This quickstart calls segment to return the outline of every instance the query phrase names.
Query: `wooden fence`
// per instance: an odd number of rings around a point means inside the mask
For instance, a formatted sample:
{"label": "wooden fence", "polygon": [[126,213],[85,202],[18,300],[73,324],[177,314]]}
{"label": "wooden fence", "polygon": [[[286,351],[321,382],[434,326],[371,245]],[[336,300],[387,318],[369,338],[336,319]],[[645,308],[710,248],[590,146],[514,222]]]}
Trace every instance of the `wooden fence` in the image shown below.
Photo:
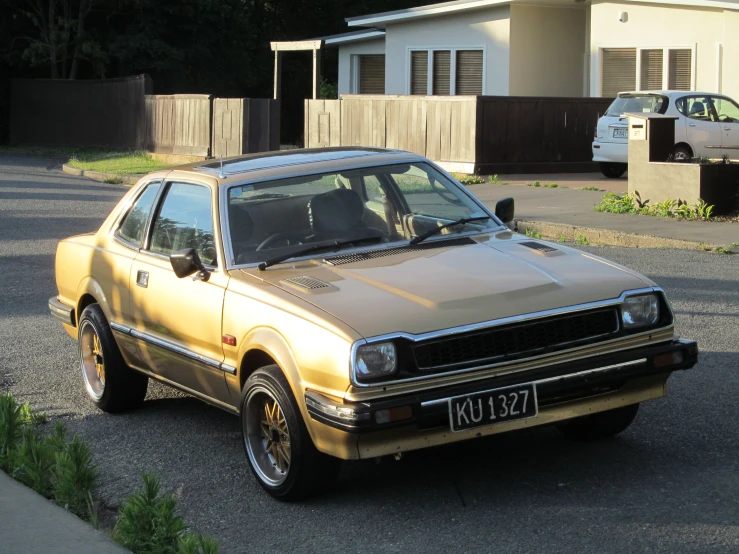
{"label": "wooden fence", "polygon": [[208,95],[198,95],[181,94],[177,95],[152,95],[146,96],[146,149],[153,152],[199,156],[209,156],[211,146],[211,108],[212,97]]}
{"label": "wooden fence", "polygon": [[152,80],[146,75],[125,78],[93,81],[17,79],[11,80],[10,127],[10,143],[18,145],[61,146],[91,146],[121,148],[143,148],[145,143],[145,95],[152,92]]}
{"label": "wooden fence", "polygon": [[391,148],[415,152],[436,161],[467,168],[480,173],[543,171],[567,171],[592,169],[590,148],[597,120],[613,100],[601,98],[562,98],[453,96],[443,97],[346,95],[340,100],[306,100],[305,135],[306,147],[339,146],[369,146]]}
{"label": "wooden fence", "polygon": [[246,153],[260,152],[279,149],[280,136],[279,129],[279,105],[277,101],[269,99],[219,98],[213,101],[213,112],[212,153],[215,158],[221,155],[225,157]]}

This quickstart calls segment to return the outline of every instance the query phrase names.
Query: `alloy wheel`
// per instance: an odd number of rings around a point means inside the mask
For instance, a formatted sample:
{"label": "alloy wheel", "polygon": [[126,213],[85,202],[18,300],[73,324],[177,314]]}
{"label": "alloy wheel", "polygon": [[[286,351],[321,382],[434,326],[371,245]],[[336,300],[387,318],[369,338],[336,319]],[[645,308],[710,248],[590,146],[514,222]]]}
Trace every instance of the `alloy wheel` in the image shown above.
{"label": "alloy wheel", "polygon": [[90,396],[97,401],[101,399],[105,390],[105,361],[99,336],[93,325],[88,321],[84,321],[80,330],[79,346],[80,350],[81,368],[86,388]]}
{"label": "alloy wheel", "polygon": [[263,481],[272,486],[278,486],[286,480],[290,469],[291,459],[290,431],[282,409],[273,394],[264,387],[255,387],[248,394],[242,415],[245,432],[246,449],[251,463],[253,467]]}

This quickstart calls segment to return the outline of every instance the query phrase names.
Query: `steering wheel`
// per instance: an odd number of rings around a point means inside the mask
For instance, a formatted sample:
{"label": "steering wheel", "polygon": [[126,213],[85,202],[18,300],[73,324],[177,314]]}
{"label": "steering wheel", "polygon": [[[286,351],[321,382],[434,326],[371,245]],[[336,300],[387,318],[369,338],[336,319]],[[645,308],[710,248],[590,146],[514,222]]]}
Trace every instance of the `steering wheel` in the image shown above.
{"label": "steering wheel", "polygon": [[430,177],[429,176],[429,181],[433,190],[449,203],[459,205],[463,202],[456,196],[443,186],[438,184],[436,180]]}
{"label": "steering wheel", "polygon": [[287,246],[297,245],[303,243],[304,238],[295,232],[291,231],[286,231],[284,232],[279,232],[272,235],[265,239],[256,249],[258,251],[266,249],[270,247],[274,244],[280,241],[285,241]]}
{"label": "steering wheel", "polygon": [[735,119],[730,116],[723,114],[722,114],[718,116],[718,121],[721,122],[735,122]]}

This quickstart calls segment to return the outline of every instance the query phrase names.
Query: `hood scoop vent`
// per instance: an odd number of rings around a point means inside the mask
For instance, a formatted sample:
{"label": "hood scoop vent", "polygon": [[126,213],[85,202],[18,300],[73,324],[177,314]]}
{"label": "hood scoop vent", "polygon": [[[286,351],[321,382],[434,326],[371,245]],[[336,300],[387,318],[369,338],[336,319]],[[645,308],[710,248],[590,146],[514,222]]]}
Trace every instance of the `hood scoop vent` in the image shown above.
{"label": "hood scoop vent", "polygon": [[464,245],[473,245],[478,243],[468,237],[460,237],[446,240],[438,240],[426,242],[422,242],[421,244],[382,249],[366,252],[355,253],[324,258],[324,260],[334,266],[357,262],[405,253]]}
{"label": "hood scoop vent", "polygon": [[305,290],[313,290],[332,287],[328,283],[312,277],[306,276],[299,276],[283,280],[282,282],[288,285]]}
{"label": "hood scoop vent", "polygon": [[531,241],[524,241],[519,243],[520,245],[534,250],[543,254],[545,254],[558,251],[559,250],[551,246]]}

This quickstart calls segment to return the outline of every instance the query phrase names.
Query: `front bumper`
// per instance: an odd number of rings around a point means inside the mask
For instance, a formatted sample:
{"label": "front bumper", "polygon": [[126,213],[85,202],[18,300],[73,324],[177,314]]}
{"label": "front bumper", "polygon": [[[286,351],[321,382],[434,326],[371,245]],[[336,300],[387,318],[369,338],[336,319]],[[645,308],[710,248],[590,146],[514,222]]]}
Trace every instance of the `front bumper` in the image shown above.
{"label": "front bumper", "polygon": [[603,142],[596,140],[592,143],[593,161],[598,162],[624,163],[628,163],[628,143],[623,143]]}
{"label": "front bumper", "polygon": [[[358,403],[337,403],[315,392],[306,392],[307,411],[314,421],[332,428],[343,433],[356,438],[359,445],[359,457],[368,457],[505,431],[511,429],[538,425],[664,396],[664,383],[673,371],[690,369],[697,363],[698,347],[694,341],[674,340],[660,345],[637,348],[562,364],[426,391],[416,394]],[[534,418],[473,429],[462,433],[450,433],[449,428],[449,399],[455,397],[525,383],[536,384],[540,415]],[[363,450],[362,444],[374,446]]]}
{"label": "front bumper", "polygon": [[74,327],[75,323],[74,307],[71,307],[59,301],[57,297],[53,297],[49,299],[48,304],[51,315],[53,316],[65,324]]}

